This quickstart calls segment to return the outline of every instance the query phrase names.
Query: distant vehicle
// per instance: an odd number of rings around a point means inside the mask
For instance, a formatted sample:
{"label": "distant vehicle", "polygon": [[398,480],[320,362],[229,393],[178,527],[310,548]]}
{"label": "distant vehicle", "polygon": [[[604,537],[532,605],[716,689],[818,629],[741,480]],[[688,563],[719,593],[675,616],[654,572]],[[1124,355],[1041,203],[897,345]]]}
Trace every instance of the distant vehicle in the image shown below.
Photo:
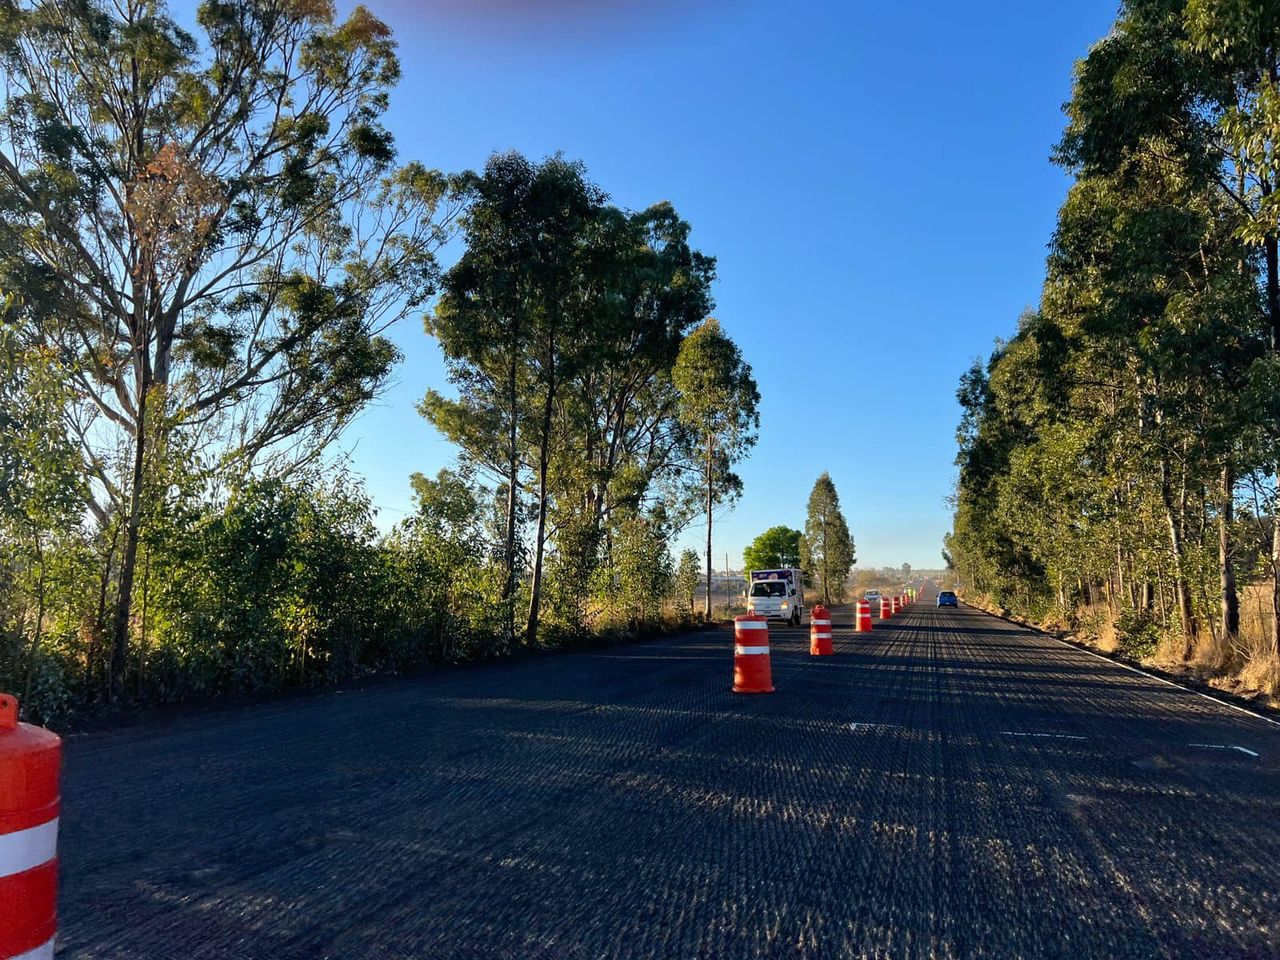
{"label": "distant vehicle", "polygon": [[750,585],[747,596],[747,612],[771,619],[787,621],[793,626],[800,625],[804,610],[803,575],[798,568],[789,569],[749,571]]}
{"label": "distant vehicle", "polygon": [[958,608],[958,599],[956,594],[952,591],[940,591],[937,597],[937,607],[949,606]]}
{"label": "distant vehicle", "polygon": [[878,604],[881,598],[881,592],[873,589],[865,591],[863,599],[867,600],[872,606]]}

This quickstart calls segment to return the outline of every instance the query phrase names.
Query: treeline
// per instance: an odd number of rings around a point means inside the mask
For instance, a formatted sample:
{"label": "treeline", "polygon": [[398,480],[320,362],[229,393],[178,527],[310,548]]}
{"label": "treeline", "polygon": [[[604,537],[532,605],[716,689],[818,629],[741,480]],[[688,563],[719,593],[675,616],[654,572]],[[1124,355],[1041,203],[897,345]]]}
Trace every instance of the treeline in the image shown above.
{"label": "treeline", "polygon": [[[1199,0],[1132,0],[1123,4],[1115,26],[1078,65],[1067,128],[1054,157],[1075,176],[1053,234],[1040,308],[1021,317],[1016,334],[968,373],[961,384],[960,473],[948,557],[966,588],[1026,615],[1075,622],[1095,617],[1130,653],[1202,662],[1225,673],[1249,668],[1274,688],[1280,642],[1280,531],[1274,522],[1280,445],[1280,222],[1277,218],[1280,7]],[[1258,594],[1242,618],[1242,592]]]}
{"label": "treeline", "polygon": [[[755,442],[758,394],[749,366],[710,314],[714,261],[689,246],[689,227],[667,203],[637,213],[616,208],[575,162],[496,155],[482,172],[447,175],[399,161],[381,117],[400,71],[390,31],[363,7],[339,22],[325,2],[203,2],[192,34],[160,6],[22,3],[0,9],[0,52],[6,83],[0,154],[0,687],[21,694],[33,719],[60,721],[76,708],[109,700],[152,701],[318,682],[431,661],[497,654],[653,625],[666,613],[692,613],[700,558],[670,556],[672,538],[704,516],[709,570],[713,512],[741,491],[734,467]],[[420,314],[445,353],[452,393],[428,392],[419,410],[461,450],[456,468],[413,478],[415,512],[384,536],[360,481],[329,454],[333,440],[387,384],[400,355],[385,333],[393,323]],[[463,252],[447,270],[436,255],[453,240]]]}
{"label": "treeline", "polygon": [[744,550],[744,571],[797,567],[804,571],[806,588],[816,589],[825,604],[843,603],[847,595],[849,575],[856,560],[855,542],[841,508],[838,493],[828,472],[824,471],[815,483],[807,504],[805,531],[796,530],[782,525],[771,527],[755,538]]}

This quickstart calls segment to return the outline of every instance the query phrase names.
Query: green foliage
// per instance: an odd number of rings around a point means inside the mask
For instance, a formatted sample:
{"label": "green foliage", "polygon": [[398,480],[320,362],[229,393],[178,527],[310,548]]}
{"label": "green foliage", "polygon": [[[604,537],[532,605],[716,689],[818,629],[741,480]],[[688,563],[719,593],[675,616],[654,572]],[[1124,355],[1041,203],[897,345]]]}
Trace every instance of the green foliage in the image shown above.
{"label": "green foliage", "polygon": [[453,182],[414,165],[395,170],[392,139],[380,121],[399,70],[388,29],[361,6],[339,23],[328,3],[260,3],[236,0],[201,5],[195,33],[178,26],[165,2],[121,6],[93,0],[66,5],[20,0],[0,10],[0,53],[6,92],[0,115],[0,286],[22,310],[24,339],[58,363],[69,388],[58,412],[102,540],[124,519],[113,593],[111,681],[117,686],[127,668],[144,519],[163,489],[145,480],[164,469],[166,443],[197,441],[207,467],[281,472],[316,459],[337,432],[387,384],[399,352],[384,331],[435,292],[435,252],[448,238]]}
{"label": "green foliage", "polygon": [[1162,632],[1160,624],[1157,619],[1149,610],[1125,610],[1115,624],[1119,652],[1126,656],[1140,660],[1154,653],[1161,639]]}
{"label": "green foliage", "polygon": [[1118,617],[1123,648],[1137,656],[1150,655],[1163,633],[1181,635],[1186,658],[1199,634],[1233,632],[1237,576],[1251,573],[1262,546],[1241,547],[1241,531],[1232,516],[1240,498],[1238,478],[1263,486],[1274,472],[1280,421],[1274,360],[1280,316],[1274,209],[1277,91],[1274,52],[1280,39],[1280,7],[1223,0],[1128,0],[1113,29],[1080,64],[1057,159],[1077,177],[1057,217],[1040,309],[1021,318],[1016,335],[966,375],[960,386],[959,479],[947,556],[969,588],[1031,617],[1054,613],[1063,623],[1104,604]]}
{"label": "green foliage", "polygon": [[[400,71],[389,29],[362,6],[339,21],[330,2],[203,2],[188,32],[162,2],[123,7],[94,0],[66,5],[23,0],[0,8],[0,61],[6,80],[0,160],[0,686],[22,692],[29,716],[59,723],[108,696],[149,703],[328,682],[369,672],[513,652],[520,609],[529,610],[524,643],[541,646],[658,624],[674,584],[669,542],[702,508],[734,499],[742,485],[732,469],[754,442],[759,394],[737,347],[708,316],[715,261],[689,246],[690,228],[666,202],[635,213],[614,207],[577,162],[495,155],[480,175],[446,176],[413,162],[397,167],[394,141],[380,121]],[[426,325],[444,350],[452,394],[429,393],[419,408],[461,451],[458,470],[411,478],[417,511],[383,536],[361,484],[324,459],[328,444],[387,383],[399,354],[386,329],[440,291]],[[435,254],[461,227],[462,257],[442,278]],[[549,630],[537,632],[543,593]]]}
{"label": "green foliage", "polygon": [[[680,394],[680,419],[712,449],[721,452],[726,467],[740,460],[757,440],[759,393],[749,365],[742,357],[740,349],[723,331],[717,320],[708,319],[685,339],[675,363],[673,381]],[[724,469],[712,474],[715,487],[730,495],[736,479]]]}
{"label": "green foliage", "polygon": [[848,575],[855,561],[855,547],[845,517],[841,511],[838,493],[828,473],[824,472],[815,483],[809,499],[804,536],[801,543],[803,550],[802,560],[807,576],[819,584],[824,604],[841,603],[845,597]]}
{"label": "green foliage", "polygon": [[757,440],[759,423],[759,392],[750,367],[743,358],[740,349],[723,331],[718,321],[709,318],[684,339],[672,372],[672,382],[678,392],[678,418],[691,438],[697,438],[692,450],[699,451],[704,515],[706,520],[706,537],[704,618],[710,619],[712,606],[711,573],[713,512],[716,505],[735,501],[740,494],[743,484],[731,467],[746,456]]}
{"label": "green foliage", "polygon": [[[461,475],[444,470],[433,480],[417,479],[419,511],[383,538],[374,529],[372,509],[360,485],[345,474],[303,476],[289,482],[267,478],[241,481],[220,504],[192,496],[170,504],[167,519],[151,528],[141,557],[136,650],[123,687],[133,700],[155,702],[329,682],[381,670],[399,670],[424,662],[452,661],[505,653],[497,599],[502,573],[491,561],[481,522],[483,494]],[[92,705],[98,688],[87,680],[102,650],[92,633],[97,572],[87,542],[55,544],[46,563],[44,624],[40,647],[32,652],[7,625],[0,651],[0,687],[24,691],[29,717],[62,724],[77,709]],[[13,599],[18,566],[6,565],[3,596]],[[27,600],[26,621],[35,616]]]}
{"label": "green foliage", "polygon": [[660,622],[663,603],[672,592],[673,564],[667,544],[668,531],[664,527],[661,516],[644,516],[633,514],[621,519],[613,533],[609,564],[602,569],[604,584],[602,599],[612,621],[623,625],[636,632]]}
{"label": "green foliage", "polygon": [[[513,152],[491,156],[482,174],[469,179],[468,204],[461,221],[467,246],[457,264],[444,275],[442,296],[425,326],[444,351],[454,398],[431,390],[419,408],[438,430],[462,448],[464,461],[500,478],[509,491],[527,490],[533,530],[526,530],[519,494],[505,500],[500,547],[507,569],[506,597],[517,591],[516,561],[523,534],[531,533],[531,582],[524,642],[535,646],[544,597],[551,628],[561,635],[580,635],[590,619],[588,585],[599,570],[607,583],[618,574],[614,537],[628,518],[664,505],[664,524],[678,525],[689,511],[689,484],[684,480],[691,435],[678,418],[672,372],[685,335],[709,310],[713,262],[687,246],[689,228],[666,203],[632,215],[608,204],[580,165],[556,156],[537,164]],[[516,634],[516,606],[504,598],[511,636]]]}
{"label": "green foliage", "polygon": [[744,565],[747,570],[788,568],[800,566],[801,560],[801,532],[784,526],[775,526],[761,534],[744,550]]}
{"label": "green foliage", "polygon": [[677,607],[682,613],[692,614],[694,601],[700,576],[700,561],[696,552],[691,549],[685,549],[681,554],[674,576],[673,589]]}

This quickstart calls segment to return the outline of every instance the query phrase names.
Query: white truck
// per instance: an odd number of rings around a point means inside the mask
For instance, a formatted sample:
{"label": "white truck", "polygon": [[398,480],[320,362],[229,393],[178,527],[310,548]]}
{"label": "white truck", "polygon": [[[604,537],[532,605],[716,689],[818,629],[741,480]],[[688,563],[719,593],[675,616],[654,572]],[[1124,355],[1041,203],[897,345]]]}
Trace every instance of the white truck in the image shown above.
{"label": "white truck", "polygon": [[803,577],[801,570],[794,568],[750,571],[748,577],[750,582],[747,593],[747,611],[770,619],[784,620],[795,626],[800,625],[804,610]]}

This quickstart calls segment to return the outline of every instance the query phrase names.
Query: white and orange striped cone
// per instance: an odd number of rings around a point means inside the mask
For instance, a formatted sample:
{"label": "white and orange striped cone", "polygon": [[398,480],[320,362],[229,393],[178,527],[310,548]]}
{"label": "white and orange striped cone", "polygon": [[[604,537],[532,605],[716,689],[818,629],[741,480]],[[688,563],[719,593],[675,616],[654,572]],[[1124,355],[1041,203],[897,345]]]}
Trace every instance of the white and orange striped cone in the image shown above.
{"label": "white and orange striped cone", "polygon": [[870,603],[867,599],[857,601],[857,611],[855,628],[856,632],[870,632],[872,629],[872,623]]}
{"label": "white and orange striped cone", "polygon": [[892,615],[892,602],[890,598],[882,596],[880,600],[880,619],[883,620],[889,619]]}
{"label": "white and orange striped cone", "polygon": [[773,693],[767,619],[751,613],[735,617],[734,680],[733,693]]}
{"label": "white and orange striped cone", "polygon": [[57,838],[60,799],[59,786],[61,739],[49,731],[18,721],[18,703],[14,697],[0,693],[0,960],[52,960],[56,930]]}
{"label": "white and orange striped cone", "polygon": [[810,654],[816,656],[832,655],[834,652],[831,613],[819,603],[811,610],[811,637]]}
{"label": "white and orange striped cone", "polygon": [[897,615],[901,610],[901,598],[896,595],[891,598],[891,613]]}

